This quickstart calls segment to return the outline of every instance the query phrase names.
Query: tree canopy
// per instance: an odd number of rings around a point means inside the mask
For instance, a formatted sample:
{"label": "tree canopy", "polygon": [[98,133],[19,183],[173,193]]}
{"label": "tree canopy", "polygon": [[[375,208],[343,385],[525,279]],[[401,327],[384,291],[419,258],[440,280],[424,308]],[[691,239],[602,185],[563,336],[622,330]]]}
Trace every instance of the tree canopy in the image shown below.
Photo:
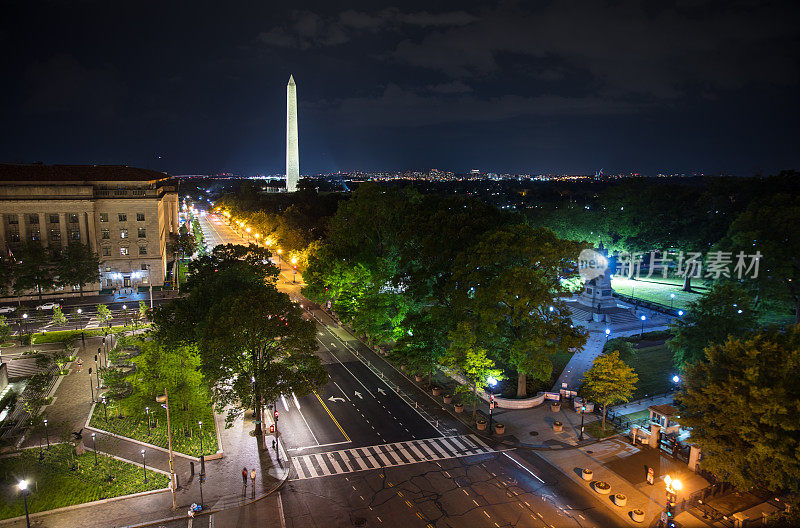
{"label": "tree canopy", "polygon": [[676,397],[682,427],[692,427],[692,441],[699,445],[703,453],[702,467],[741,488],[757,486],[774,492],[787,491],[799,493],[800,485],[797,476],[800,472],[800,383],[800,326],[794,325],[783,331],[773,328],[745,338],[733,338],[706,348],[707,361],[691,364],[685,372],[683,388]]}
{"label": "tree canopy", "polygon": [[602,426],[604,430],[607,406],[623,402],[628,402],[636,387],[638,376],[633,369],[620,359],[618,350],[607,354],[601,354],[595,360],[592,366],[583,376],[583,388],[588,397],[603,407]]}

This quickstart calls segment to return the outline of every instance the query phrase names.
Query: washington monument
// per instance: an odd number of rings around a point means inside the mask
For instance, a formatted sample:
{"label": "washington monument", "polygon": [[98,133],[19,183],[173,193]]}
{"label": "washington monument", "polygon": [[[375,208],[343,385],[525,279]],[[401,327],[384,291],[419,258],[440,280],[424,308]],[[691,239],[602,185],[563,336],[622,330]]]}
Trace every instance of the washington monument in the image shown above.
{"label": "washington monument", "polygon": [[296,192],[299,178],[298,126],[297,115],[297,104],[296,85],[292,75],[287,83],[287,113],[286,156],[286,186],[287,192]]}

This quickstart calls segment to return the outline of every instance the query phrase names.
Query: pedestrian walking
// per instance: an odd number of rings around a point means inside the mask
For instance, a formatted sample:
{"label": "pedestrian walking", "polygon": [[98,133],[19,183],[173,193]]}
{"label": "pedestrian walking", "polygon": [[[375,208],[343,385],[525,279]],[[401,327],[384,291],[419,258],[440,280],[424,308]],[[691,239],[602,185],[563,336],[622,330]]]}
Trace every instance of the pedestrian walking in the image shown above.
{"label": "pedestrian walking", "polygon": [[251,494],[252,492],[252,497],[255,498],[255,488],[256,470],[252,469],[250,473],[251,480],[252,485],[252,489]]}
{"label": "pedestrian walking", "polygon": [[242,474],[243,488],[244,491],[246,489],[248,473],[246,467],[243,467],[241,474]]}

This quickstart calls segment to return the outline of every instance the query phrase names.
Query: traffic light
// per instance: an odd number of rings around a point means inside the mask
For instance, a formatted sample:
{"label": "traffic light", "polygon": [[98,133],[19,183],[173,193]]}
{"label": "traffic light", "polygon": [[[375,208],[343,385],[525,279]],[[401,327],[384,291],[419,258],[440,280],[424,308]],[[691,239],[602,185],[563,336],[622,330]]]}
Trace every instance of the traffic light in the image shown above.
{"label": "traffic light", "polygon": [[270,425],[269,430],[270,434],[274,434],[275,430],[275,426],[274,425]]}
{"label": "traffic light", "polygon": [[274,412],[274,418],[276,422],[278,421],[279,413],[276,409]]}

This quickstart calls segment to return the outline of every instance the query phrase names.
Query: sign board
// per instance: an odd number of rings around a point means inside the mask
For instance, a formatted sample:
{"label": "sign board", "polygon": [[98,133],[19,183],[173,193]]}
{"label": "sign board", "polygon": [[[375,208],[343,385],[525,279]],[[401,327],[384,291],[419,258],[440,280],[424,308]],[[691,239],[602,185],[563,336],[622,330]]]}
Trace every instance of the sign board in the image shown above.
{"label": "sign board", "polygon": [[563,381],[561,385],[563,389],[566,389],[568,387],[568,383],[564,382]]}
{"label": "sign board", "polygon": [[652,467],[648,467],[647,474],[647,480],[648,484],[653,485],[654,485],[654,470]]}
{"label": "sign board", "polygon": [[560,395],[559,393],[545,392],[545,399],[548,400],[552,400],[559,401],[560,399]]}

